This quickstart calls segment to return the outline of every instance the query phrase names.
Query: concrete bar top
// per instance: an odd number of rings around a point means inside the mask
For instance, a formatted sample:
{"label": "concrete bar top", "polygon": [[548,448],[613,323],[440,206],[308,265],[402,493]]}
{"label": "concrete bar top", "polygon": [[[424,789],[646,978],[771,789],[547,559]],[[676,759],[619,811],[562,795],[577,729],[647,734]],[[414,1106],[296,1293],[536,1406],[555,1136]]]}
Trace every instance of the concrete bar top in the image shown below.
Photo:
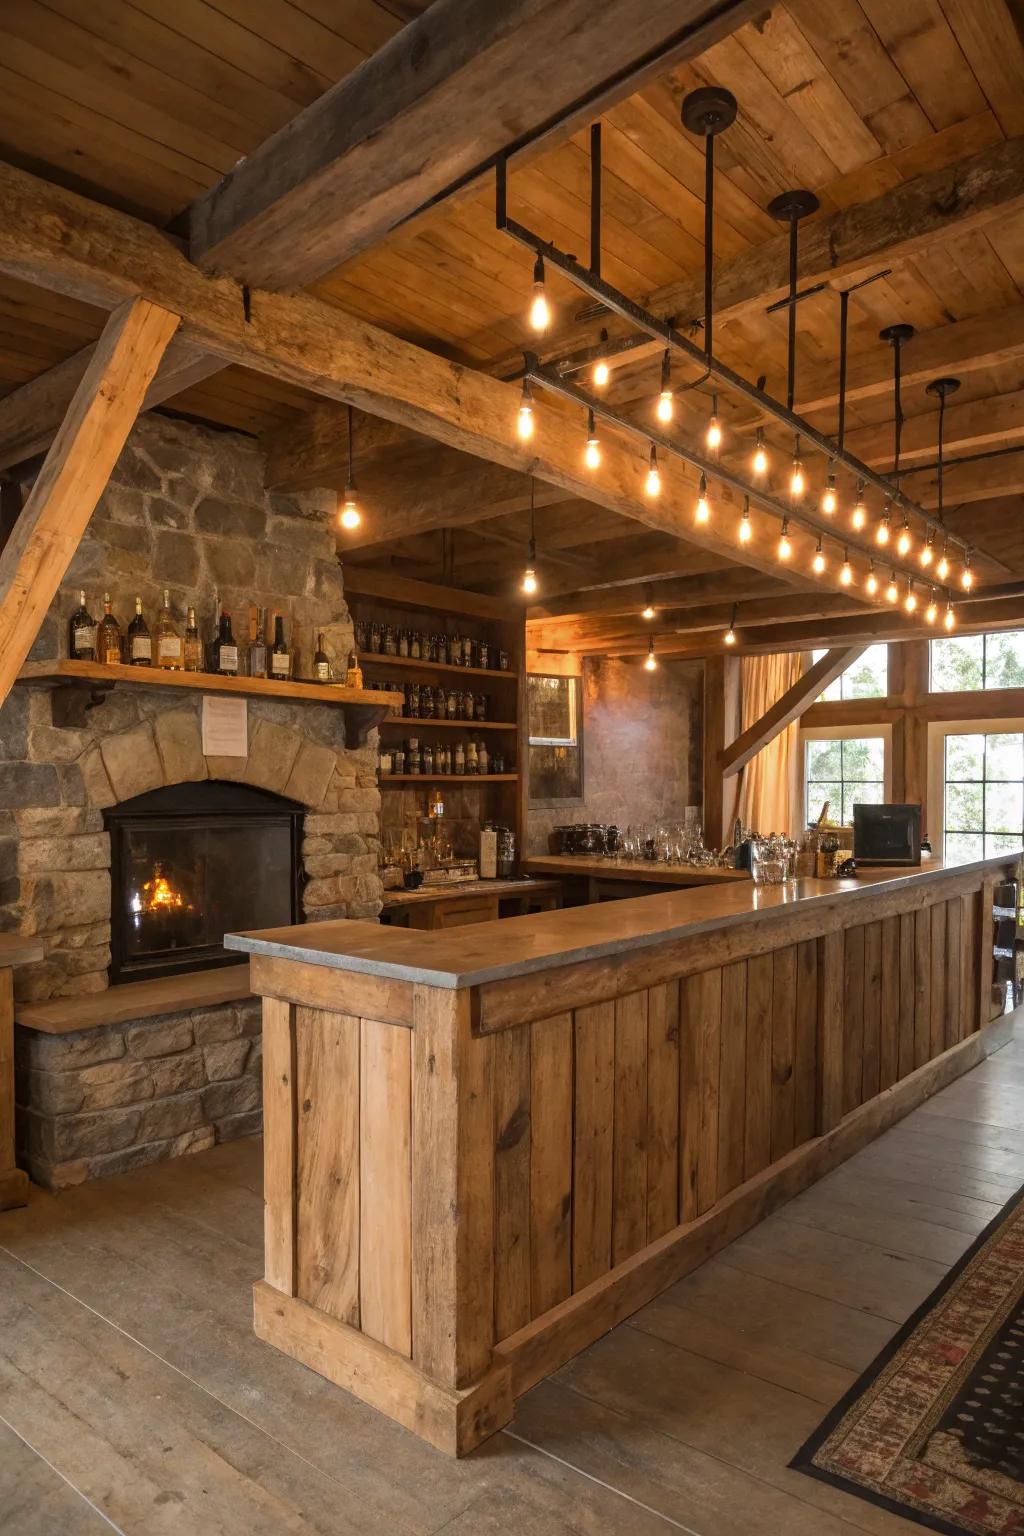
{"label": "concrete bar top", "polygon": [[691,864],[672,864],[649,860],[626,859],[608,856],[570,855],[530,856],[522,862],[526,874],[628,881],[685,887],[731,884],[751,879],[747,871]]}
{"label": "concrete bar top", "polygon": [[478,924],[447,932],[411,931],[359,920],[342,920],[225,935],[224,943],[232,949],[446,989],[465,988],[647,947],[681,937],[793,914],[795,909],[842,900],[853,902],[882,888],[895,891],[948,874],[993,871],[1014,864],[1014,856],[1005,854],[959,864],[932,859],[920,868],[867,869],[854,879],[802,879],[784,886],[756,886],[748,881],[712,888],[695,888]]}

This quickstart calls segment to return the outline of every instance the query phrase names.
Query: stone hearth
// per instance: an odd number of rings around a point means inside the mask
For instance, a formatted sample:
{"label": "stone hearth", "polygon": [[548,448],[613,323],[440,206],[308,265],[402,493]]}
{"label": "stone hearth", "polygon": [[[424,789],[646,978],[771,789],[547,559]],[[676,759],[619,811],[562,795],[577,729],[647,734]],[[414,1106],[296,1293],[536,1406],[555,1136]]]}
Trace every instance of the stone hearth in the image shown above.
{"label": "stone hearth", "polygon": [[[106,989],[110,931],[110,848],[102,808],[160,786],[202,779],[235,780],[276,792],[305,805],[303,910],[306,918],[375,917],[380,910],[379,819],[375,737],[361,750],[346,749],[342,712],[325,705],[249,699],[247,758],[204,757],[201,738],[201,696],[117,687],[87,714],[84,728],[54,727],[48,687],[17,685],[0,711],[0,928],[40,936],[44,960],[17,972],[17,997],[21,1004],[95,993]],[[324,631],[329,652],[343,659],[351,645],[352,631],[335,550],[332,495],[283,497],[264,494],[262,457],[252,440],[148,415],[138,422],[32,652],[33,661],[62,655],[64,628],[83,585],[95,611],[106,588],[124,622],[138,592],[152,617],[167,586],[176,612],[195,605],[203,633],[213,628],[214,593],[240,617],[252,602],[282,611],[300,659]],[[51,1186],[209,1144],[209,1139],[256,1129],[259,1109],[258,1022],[251,1006],[226,1005],[199,1015],[173,1015],[55,1037],[17,1031],[19,1135],[31,1176]]]}

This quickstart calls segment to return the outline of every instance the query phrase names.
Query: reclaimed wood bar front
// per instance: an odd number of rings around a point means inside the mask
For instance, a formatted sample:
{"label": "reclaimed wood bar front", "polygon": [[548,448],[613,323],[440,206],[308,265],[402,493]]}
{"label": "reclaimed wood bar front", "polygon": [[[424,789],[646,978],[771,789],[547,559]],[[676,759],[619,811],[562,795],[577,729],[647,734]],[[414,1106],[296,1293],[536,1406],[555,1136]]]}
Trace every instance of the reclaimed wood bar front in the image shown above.
{"label": "reclaimed wood bar front", "polygon": [[266,1271],[254,1290],[256,1333],[454,1455],[469,1450],[511,1418],[515,1397],[1002,1042],[992,988],[992,887],[1017,872],[1012,858],[965,865],[864,873],[855,881],[801,881],[794,887],[724,886],[541,914],[432,935],[345,921],[231,937],[230,946],[251,951],[252,989],[264,996]]}

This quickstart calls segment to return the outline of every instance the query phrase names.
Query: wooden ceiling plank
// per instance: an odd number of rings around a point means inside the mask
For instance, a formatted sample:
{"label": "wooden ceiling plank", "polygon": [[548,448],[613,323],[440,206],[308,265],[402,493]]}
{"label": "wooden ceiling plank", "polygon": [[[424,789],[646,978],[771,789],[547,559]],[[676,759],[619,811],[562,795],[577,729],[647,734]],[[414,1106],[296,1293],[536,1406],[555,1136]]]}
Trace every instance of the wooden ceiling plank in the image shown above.
{"label": "wooden ceiling plank", "polygon": [[627,73],[656,50],[695,51],[706,38],[740,22],[754,7],[745,0],[712,6],[709,0],[656,0],[639,7],[631,0],[555,0],[509,0],[500,8],[453,2],[430,9],[244,161],[193,207],[190,221],[192,254],[207,267],[231,271],[252,284],[309,284],[356,254],[513,142],[526,138],[568,111],[563,138],[588,117],[577,105],[620,73],[619,96],[628,94]]}
{"label": "wooden ceiling plank", "polygon": [[934,128],[942,129],[983,109],[986,103],[978,84],[939,5],[933,0],[900,0],[896,6],[889,0],[860,0],[863,9],[890,56],[908,82]]}
{"label": "wooden ceiling plank", "polygon": [[1024,42],[1013,20],[1006,0],[942,0],[945,16],[1003,130],[1008,137],[1024,133]]}
{"label": "wooden ceiling plank", "polygon": [[0,557],[0,704],[7,698],[136,418],[141,402],[178,323],[178,316],[139,298],[113,311],[38,476]]}

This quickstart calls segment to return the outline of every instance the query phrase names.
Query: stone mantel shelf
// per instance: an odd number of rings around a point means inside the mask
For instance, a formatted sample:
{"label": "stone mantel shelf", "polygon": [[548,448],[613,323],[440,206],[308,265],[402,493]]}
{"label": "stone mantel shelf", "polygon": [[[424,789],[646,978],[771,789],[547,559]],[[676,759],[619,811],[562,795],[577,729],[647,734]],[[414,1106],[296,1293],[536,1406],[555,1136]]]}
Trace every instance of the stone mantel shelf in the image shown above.
{"label": "stone mantel shelf", "polygon": [[97,705],[113,687],[124,685],[175,689],[203,693],[223,693],[252,697],[275,698],[340,707],[344,713],[347,745],[362,746],[368,734],[394,707],[395,693],[377,689],[355,689],[342,685],[193,673],[123,665],[111,666],[89,661],[61,660],[29,663],[20,672],[18,682],[53,685],[58,691],[54,698],[54,725],[83,725],[86,710]]}

